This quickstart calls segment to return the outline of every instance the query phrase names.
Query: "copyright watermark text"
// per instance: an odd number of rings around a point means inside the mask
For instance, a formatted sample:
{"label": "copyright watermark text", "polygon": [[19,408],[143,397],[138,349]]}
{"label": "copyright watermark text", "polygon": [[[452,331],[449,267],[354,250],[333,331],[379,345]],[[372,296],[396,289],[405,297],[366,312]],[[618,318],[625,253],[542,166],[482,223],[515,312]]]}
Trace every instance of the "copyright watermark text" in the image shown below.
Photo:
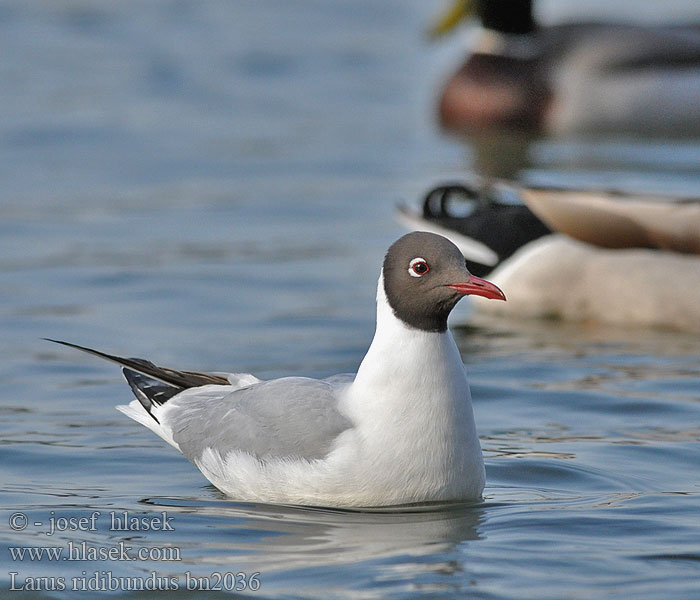
{"label": "copyright watermark text", "polygon": [[[9,591],[134,591],[173,590],[242,592],[255,592],[261,587],[260,572],[215,571],[204,575],[189,571],[172,576],[173,566],[182,560],[180,548],[172,544],[135,546],[134,540],[145,540],[145,532],[164,532],[175,531],[174,517],[163,511],[155,515],[132,514],[128,511],[93,511],[85,516],[64,516],[51,511],[47,519],[35,520],[28,513],[16,511],[10,514],[7,521],[10,530],[17,532],[27,531],[35,536],[46,536],[48,544],[8,546],[9,558],[16,567],[8,572]],[[77,565],[81,563],[120,563],[134,561],[168,562],[167,575],[160,574],[156,571],[137,576],[124,576],[109,569],[101,570],[86,569],[68,575],[48,576],[33,576],[22,572],[25,566],[58,563]],[[61,544],[67,535],[79,538],[97,531],[109,532],[110,544],[102,544],[79,539],[69,539]],[[115,541],[115,532],[126,532],[126,540]]]}

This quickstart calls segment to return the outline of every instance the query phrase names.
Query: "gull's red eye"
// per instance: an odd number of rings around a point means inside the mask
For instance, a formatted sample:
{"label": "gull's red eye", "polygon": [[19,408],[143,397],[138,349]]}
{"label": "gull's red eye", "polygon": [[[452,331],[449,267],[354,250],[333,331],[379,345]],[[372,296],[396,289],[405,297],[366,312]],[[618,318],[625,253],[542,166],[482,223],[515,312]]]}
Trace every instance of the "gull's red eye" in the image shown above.
{"label": "gull's red eye", "polygon": [[410,276],[417,277],[421,277],[427,273],[428,273],[430,269],[428,264],[423,258],[417,257],[410,261],[408,272]]}
{"label": "gull's red eye", "polygon": [[413,266],[413,271],[421,275],[427,272],[429,269],[428,265],[424,262],[419,262],[414,265]]}

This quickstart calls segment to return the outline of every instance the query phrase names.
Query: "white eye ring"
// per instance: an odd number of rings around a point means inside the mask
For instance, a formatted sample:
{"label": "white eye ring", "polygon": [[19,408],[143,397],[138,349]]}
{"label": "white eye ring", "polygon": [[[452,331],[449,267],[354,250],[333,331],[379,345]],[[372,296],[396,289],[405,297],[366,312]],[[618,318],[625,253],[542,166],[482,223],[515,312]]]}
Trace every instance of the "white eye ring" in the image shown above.
{"label": "white eye ring", "polygon": [[[409,275],[413,277],[421,277],[429,272],[429,267],[427,262],[424,258],[420,257],[416,257],[410,261],[408,271]],[[426,268],[425,272],[420,273],[415,270],[416,265],[423,264]]]}

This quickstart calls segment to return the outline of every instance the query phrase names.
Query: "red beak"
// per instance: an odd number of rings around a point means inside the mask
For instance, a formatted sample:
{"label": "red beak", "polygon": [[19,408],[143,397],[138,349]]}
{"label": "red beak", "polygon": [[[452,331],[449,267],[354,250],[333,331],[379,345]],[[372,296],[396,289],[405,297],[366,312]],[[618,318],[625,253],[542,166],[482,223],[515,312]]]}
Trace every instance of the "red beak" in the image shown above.
{"label": "red beak", "polygon": [[476,295],[491,299],[506,300],[505,294],[494,284],[483,279],[470,275],[468,282],[451,284],[445,286],[455,290],[462,295]]}

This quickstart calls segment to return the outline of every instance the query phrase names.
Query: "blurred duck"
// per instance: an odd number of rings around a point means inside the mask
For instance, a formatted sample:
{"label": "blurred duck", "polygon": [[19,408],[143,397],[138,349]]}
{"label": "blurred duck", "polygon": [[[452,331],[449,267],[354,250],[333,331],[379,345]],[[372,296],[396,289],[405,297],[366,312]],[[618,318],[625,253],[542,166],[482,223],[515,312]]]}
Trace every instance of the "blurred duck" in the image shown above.
{"label": "blurred duck", "polygon": [[486,275],[508,295],[508,302],[497,305],[474,301],[480,313],[517,317],[554,317],[568,320],[601,322],[629,326],[650,326],[700,332],[700,198],[681,198],[635,195],[609,191],[591,191],[509,186],[503,185],[478,187],[452,184],[436,188],[427,195],[421,212],[402,207],[398,218],[413,229],[422,229],[445,235],[463,251],[469,270],[481,276]]}
{"label": "blurred duck", "polygon": [[534,132],[565,134],[588,132],[670,135],[694,135],[700,132],[700,25],[643,26],[614,23],[575,23],[538,27],[533,17],[531,0],[457,0],[449,11],[433,27],[432,34],[437,37],[452,29],[465,18],[476,15],[482,26],[475,48],[460,69],[447,81],[440,95],[439,114],[442,125],[447,129],[470,133],[496,128],[512,128]]}

